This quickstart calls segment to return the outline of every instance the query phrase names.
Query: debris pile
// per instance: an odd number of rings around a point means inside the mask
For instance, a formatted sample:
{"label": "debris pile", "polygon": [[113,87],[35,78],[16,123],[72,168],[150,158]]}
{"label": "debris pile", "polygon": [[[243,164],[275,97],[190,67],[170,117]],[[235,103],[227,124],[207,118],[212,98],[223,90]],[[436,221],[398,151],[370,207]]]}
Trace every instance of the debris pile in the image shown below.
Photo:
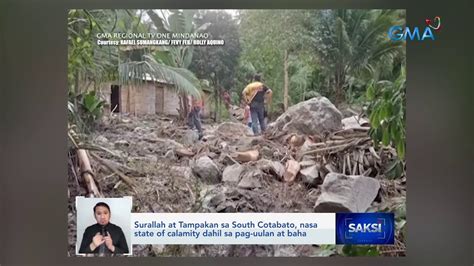
{"label": "debris pile", "polygon": [[[134,212],[357,212],[376,211],[393,209],[392,199],[405,199],[405,187],[404,178],[389,180],[383,177],[388,166],[396,157],[396,151],[389,147],[377,147],[368,135],[370,126],[366,120],[358,117],[343,118],[341,112],[325,97],[316,97],[291,107],[274,122],[269,125],[265,136],[253,136],[251,130],[238,119],[216,125],[203,124],[204,136],[200,142],[196,133],[172,118],[159,116],[130,117],[123,115],[107,119],[90,137],[89,144],[75,143],[79,147],[88,151],[94,181],[100,193],[108,197],[134,196]],[[317,246],[263,246],[259,245],[201,246],[155,246],[145,245],[134,248],[134,255],[169,256],[319,256],[326,252]],[[74,197],[90,193],[81,173],[75,153],[71,150],[69,164],[69,214],[71,239],[75,239]],[[70,251],[74,254],[74,243],[70,243]],[[235,107],[235,117],[239,110]]]}

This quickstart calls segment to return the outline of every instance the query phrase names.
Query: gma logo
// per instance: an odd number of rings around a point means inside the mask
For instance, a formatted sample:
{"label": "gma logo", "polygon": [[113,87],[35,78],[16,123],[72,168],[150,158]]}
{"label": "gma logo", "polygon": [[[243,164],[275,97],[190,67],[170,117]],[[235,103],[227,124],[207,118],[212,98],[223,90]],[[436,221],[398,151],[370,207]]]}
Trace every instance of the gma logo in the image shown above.
{"label": "gma logo", "polygon": [[356,223],[352,223],[348,224],[348,232],[351,233],[382,233],[382,224],[380,223],[362,223],[354,224]]}
{"label": "gma logo", "polygon": [[407,38],[412,41],[414,40],[423,41],[426,39],[430,39],[434,41],[435,40],[435,36],[431,28],[429,27],[425,27],[421,36],[420,38],[420,29],[417,27],[413,27],[415,28],[411,29],[408,27],[396,26],[392,26],[389,30],[388,32],[389,38],[393,41],[407,40]]}

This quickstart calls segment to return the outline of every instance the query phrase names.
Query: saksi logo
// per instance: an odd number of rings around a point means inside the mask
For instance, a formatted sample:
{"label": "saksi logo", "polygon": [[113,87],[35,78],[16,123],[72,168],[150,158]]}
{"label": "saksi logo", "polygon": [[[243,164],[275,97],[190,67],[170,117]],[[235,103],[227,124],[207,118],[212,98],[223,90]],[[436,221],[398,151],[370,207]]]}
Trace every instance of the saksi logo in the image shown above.
{"label": "saksi logo", "polygon": [[393,41],[409,40],[412,41],[416,40],[417,41],[423,41],[429,39],[434,41],[436,38],[434,33],[441,29],[441,18],[438,16],[433,19],[426,19],[425,22],[428,25],[423,28],[417,27],[405,27],[397,25],[390,27],[388,34],[389,38]]}
{"label": "saksi logo", "polygon": [[394,244],[394,236],[395,230],[394,217],[394,213],[336,213],[336,244],[355,244],[359,245],[374,244],[387,244],[391,245]]}
{"label": "saksi logo", "polygon": [[361,224],[349,223],[348,228],[348,232],[351,233],[382,233],[382,223],[363,223]]}

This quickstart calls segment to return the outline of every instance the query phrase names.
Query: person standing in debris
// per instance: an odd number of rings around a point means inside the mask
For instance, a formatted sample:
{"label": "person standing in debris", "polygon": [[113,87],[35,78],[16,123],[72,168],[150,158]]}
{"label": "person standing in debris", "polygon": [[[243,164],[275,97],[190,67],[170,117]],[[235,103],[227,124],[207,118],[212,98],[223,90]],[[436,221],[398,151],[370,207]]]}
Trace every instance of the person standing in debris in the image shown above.
{"label": "person standing in debris", "polygon": [[[250,107],[250,112],[252,120],[252,130],[255,135],[263,134],[266,128],[264,116],[265,108],[265,99],[268,105],[270,104],[272,95],[272,90],[265,85],[261,81],[261,76],[258,74],[254,76],[254,81],[246,86],[242,93],[243,97],[246,102]],[[260,125],[260,129],[259,131],[258,125]]]}
{"label": "person standing in debris", "polygon": [[188,96],[188,105],[189,103],[188,110],[188,124],[192,130],[195,126],[198,131],[198,135],[199,135],[198,139],[201,140],[203,136],[203,132],[201,123],[200,118],[200,114],[204,104],[202,94],[200,99],[194,96]]}

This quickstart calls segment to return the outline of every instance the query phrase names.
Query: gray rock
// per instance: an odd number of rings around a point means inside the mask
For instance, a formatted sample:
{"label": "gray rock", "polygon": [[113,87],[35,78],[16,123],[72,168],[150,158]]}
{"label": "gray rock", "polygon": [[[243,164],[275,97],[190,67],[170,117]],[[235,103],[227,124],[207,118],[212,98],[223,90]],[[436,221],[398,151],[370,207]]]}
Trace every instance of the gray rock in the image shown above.
{"label": "gray rock", "polygon": [[218,125],[215,131],[215,134],[219,139],[230,142],[229,144],[232,144],[240,140],[244,137],[249,135],[248,132],[248,127],[247,127],[241,123],[227,122],[225,122]]}
{"label": "gray rock", "polygon": [[232,158],[229,154],[225,153],[221,153],[218,160],[219,163],[224,165],[227,166],[232,165],[236,163],[239,163],[232,159]]}
{"label": "gray rock", "polygon": [[226,198],[225,194],[224,193],[220,193],[214,196],[214,197],[210,199],[210,202],[211,206],[217,206],[223,202],[225,202]]}
{"label": "gray rock", "polygon": [[220,182],[221,175],[220,171],[218,167],[210,158],[206,156],[203,156],[198,159],[190,162],[190,166],[192,170],[192,172],[204,182],[212,184],[215,184]]}
{"label": "gray rock", "polygon": [[377,195],[380,185],[379,181],[373,178],[362,176],[349,176],[337,173],[328,173],[326,176],[322,185],[322,192],[315,204],[314,212],[365,212],[370,206]]}
{"label": "gray rock", "polygon": [[257,169],[248,169],[243,175],[243,176],[238,185],[239,188],[250,189],[258,188],[262,187],[260,180],[261,179],[263,174],[261,170]]}
{"label": "gray rock", "polygon": [[232,135],[237,134],[237,136],[241,136],[245,135],[248,131],[248,127],[244,125],[241,123],[228,122],[224,122],[219,125],[216,129],[216,133],[220,135]]}
{"label": "gray rock", "polygon": [[315,97],[311,99],[292,106],[273,123],[268,126],[268,131],[275,135],[282,131],[284,132],[311,135],[316,134],[320,134],[324,132],[331,132],[342,129],[342,114],[326,97]]}
{"label": "gray rock", "polygon": [[285,173],[285,168],[280,162],[272,161],[266,159],[262,159],[258,161],[257,162],[257,167],[264,172],[275,176],[279,179],[281,179]]}
{"label": "gray rock", "polygon": [[319,176],[319,172],[317,164],[312,166],[308,167],[301,170],[300,171],[300,175],[303,183],[309,185],[314,186],[320,183],[322,183],[322,177]]}
{"label": "gray rock", "polygon": [[222,177],[222,181],[228,183],[237,183],[240,181],[240,177],[245,168],[245,167],[239,164],[235,164],[228,166],[224,169]]}
{"label": "gray rock", "polygon": [[192,130],[186,130],[185,134],[183,136],[182,140],[183,144],[187,146],[191,146],[197,142],[199,138],[199,136],[197,132]]}
{"label": "gray rock", "polygon": [[231,201],[225,201],[220,204],[215,208],[216,212],[227,212],[225,213],[232,212],[236,212],[236,203]]}

